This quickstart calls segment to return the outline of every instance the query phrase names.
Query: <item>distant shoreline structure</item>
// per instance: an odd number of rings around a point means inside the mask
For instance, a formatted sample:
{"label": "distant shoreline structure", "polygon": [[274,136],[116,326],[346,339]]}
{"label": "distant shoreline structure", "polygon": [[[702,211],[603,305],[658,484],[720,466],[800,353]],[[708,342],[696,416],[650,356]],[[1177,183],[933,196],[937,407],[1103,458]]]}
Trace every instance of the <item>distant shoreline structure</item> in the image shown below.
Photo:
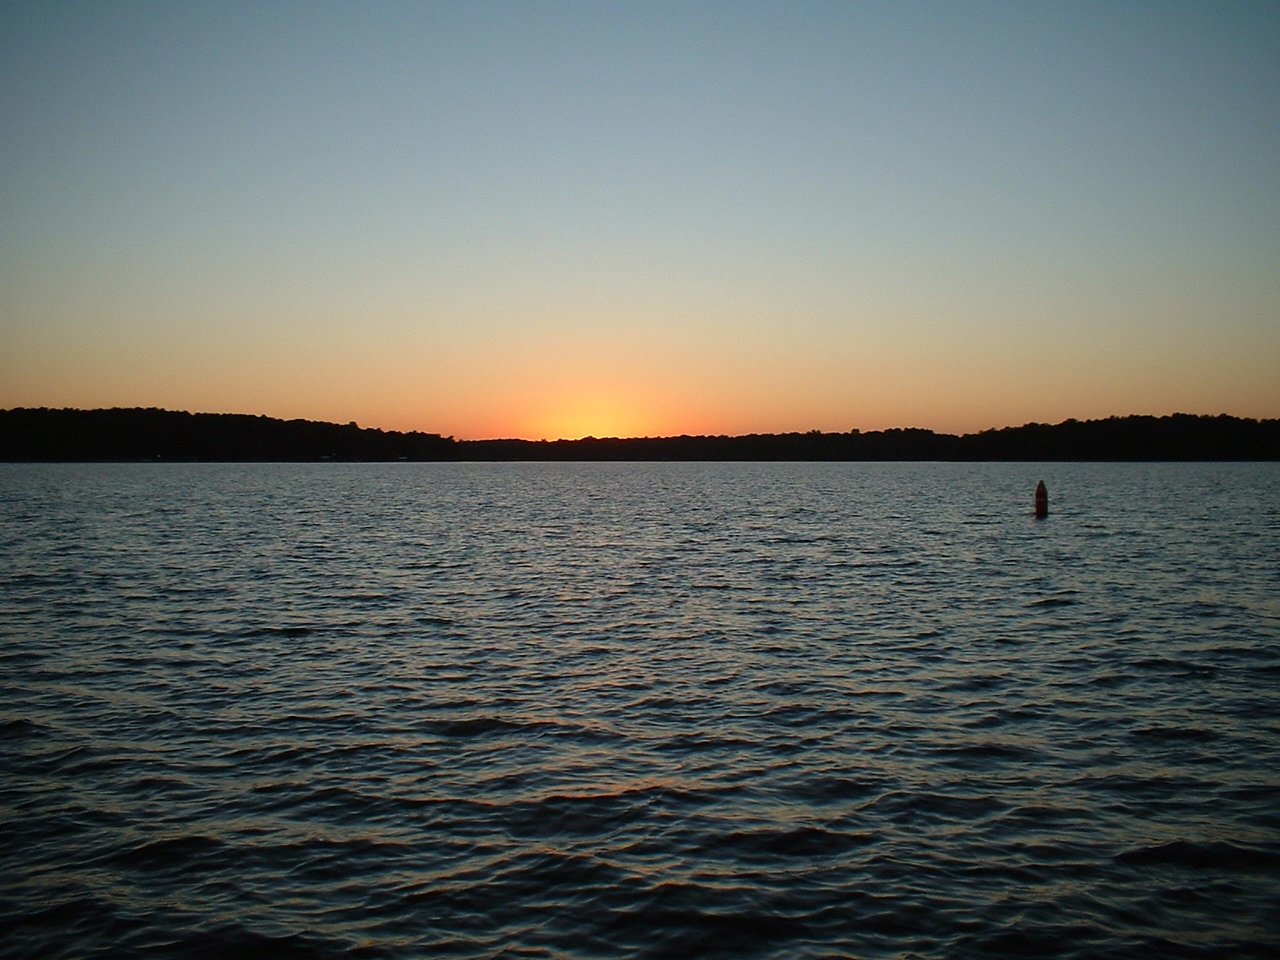
{"label": "distant shoreline structure", "polygon": [[1084,421],[1069,419],[1057,424],[1032,423],[955,436],[913,427],[863,431],[640,438],[593,438],[547,441],[509,439],[461,440],[430,433],[393,431],[307,420],[286,420],[246,414],[193,413],[149,408],[74,409],[18,408],[0,411],[0,462],[183,462],[601,461],[1280,461],[1280,420],[1182,414],[1159,416],[1136,415]]}

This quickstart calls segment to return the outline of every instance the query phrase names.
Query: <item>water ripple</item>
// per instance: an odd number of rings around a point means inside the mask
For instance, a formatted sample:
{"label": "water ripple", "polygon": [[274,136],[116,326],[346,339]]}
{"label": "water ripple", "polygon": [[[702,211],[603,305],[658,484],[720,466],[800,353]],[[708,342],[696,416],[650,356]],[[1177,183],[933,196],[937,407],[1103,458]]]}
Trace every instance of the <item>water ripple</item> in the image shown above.
{"label": "water ripple", "polygon": [[[1273,691],[1280,666],[1280,514],[1276,465],[718,464],[0,465],[0,770],[0,957],[994,957],[1271,957],[1280,952],[1280,734]],[[1055,492],[1055,514],[1037,523],[1024,502],[1040,474]]]}

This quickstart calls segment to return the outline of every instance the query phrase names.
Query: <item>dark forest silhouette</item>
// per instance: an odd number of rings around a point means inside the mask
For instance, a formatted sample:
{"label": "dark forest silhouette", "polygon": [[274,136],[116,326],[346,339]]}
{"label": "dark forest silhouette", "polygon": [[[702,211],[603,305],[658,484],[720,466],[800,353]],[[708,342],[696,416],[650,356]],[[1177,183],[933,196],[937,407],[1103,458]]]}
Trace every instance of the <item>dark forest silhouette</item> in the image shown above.
{"label": "dark forest silhouette", "polygon": [[1068,420],[1055,425],[1034,423],[958,436],[914,428],[842,433],[819,432],[751,435],[537,441],[511,439],[464,441],[429,433],[386,431],[358,426],[237,414],[192,413],[151,408],[81,410],[19,408],[0,412],[0,461],[449,461],[562,460],[566,461],[759,460],[829,461],[852,460],[1280,460],[1280,420],[1188,415],[1115,417],[1086,421]]}

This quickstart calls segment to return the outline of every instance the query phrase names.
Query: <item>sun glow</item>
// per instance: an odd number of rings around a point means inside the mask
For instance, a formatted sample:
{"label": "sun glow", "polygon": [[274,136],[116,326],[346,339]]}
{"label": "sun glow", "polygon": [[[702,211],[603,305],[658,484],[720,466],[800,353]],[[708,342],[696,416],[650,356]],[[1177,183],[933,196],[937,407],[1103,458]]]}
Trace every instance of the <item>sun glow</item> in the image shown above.
{"label": "sun glow", "polygon": [[546,412],[532,419],[531,426],[534,436],[547,440],[616,437],[627,438],[655,435],[656,419],[639,403],[614,395],[593,394],[574,397],[550,404]]}

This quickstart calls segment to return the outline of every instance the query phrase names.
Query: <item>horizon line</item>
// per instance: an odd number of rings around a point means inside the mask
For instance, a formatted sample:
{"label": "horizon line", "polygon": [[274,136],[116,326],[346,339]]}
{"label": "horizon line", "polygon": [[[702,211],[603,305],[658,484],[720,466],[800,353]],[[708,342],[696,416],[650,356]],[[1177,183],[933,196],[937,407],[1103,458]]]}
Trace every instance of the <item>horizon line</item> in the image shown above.
{"label": "horizon line", "polygon": [[1201,419],[1232,419],[1264,423],[1276,421],[1280,418],[1243,416],[1221,412],[1213,414],[1195,414],[1178,411],[1166,414],[1132,413],[1085,419],[1070,416],[1056,423],[1032,420],[1019,424],[986,427],[970,432],[948,432],[920,426],[897,426],[866,430],[856,427],[844,431],[812,429],[773,432],[725,433],[687,433],[635,436],[593,436],[547,438],[503,437],[462,438],[422,429],[403,430],[361,425],[355,420],[343,422],[299,417],[288,418],[260,413],[194,411],[152,406],[122,406],[83,408],[78,407],[18,406],[0,410],[0,414],[26,410],[77,413],[124,411],[142,411],[193,416],[220,417],[243,417],[290,422],[311,423],[376,431],[390,434],[435,436],[456,443],[519,443],[542,444],[616,441],[621,442],[691,438],[737,439],[741,438],[816,435],[854,435],[912,431],[959,438],[990,432],[1038,426],[1055,427],[1070,423],[1089,423],[1138,418],[1167,419],[1182,417]]}

